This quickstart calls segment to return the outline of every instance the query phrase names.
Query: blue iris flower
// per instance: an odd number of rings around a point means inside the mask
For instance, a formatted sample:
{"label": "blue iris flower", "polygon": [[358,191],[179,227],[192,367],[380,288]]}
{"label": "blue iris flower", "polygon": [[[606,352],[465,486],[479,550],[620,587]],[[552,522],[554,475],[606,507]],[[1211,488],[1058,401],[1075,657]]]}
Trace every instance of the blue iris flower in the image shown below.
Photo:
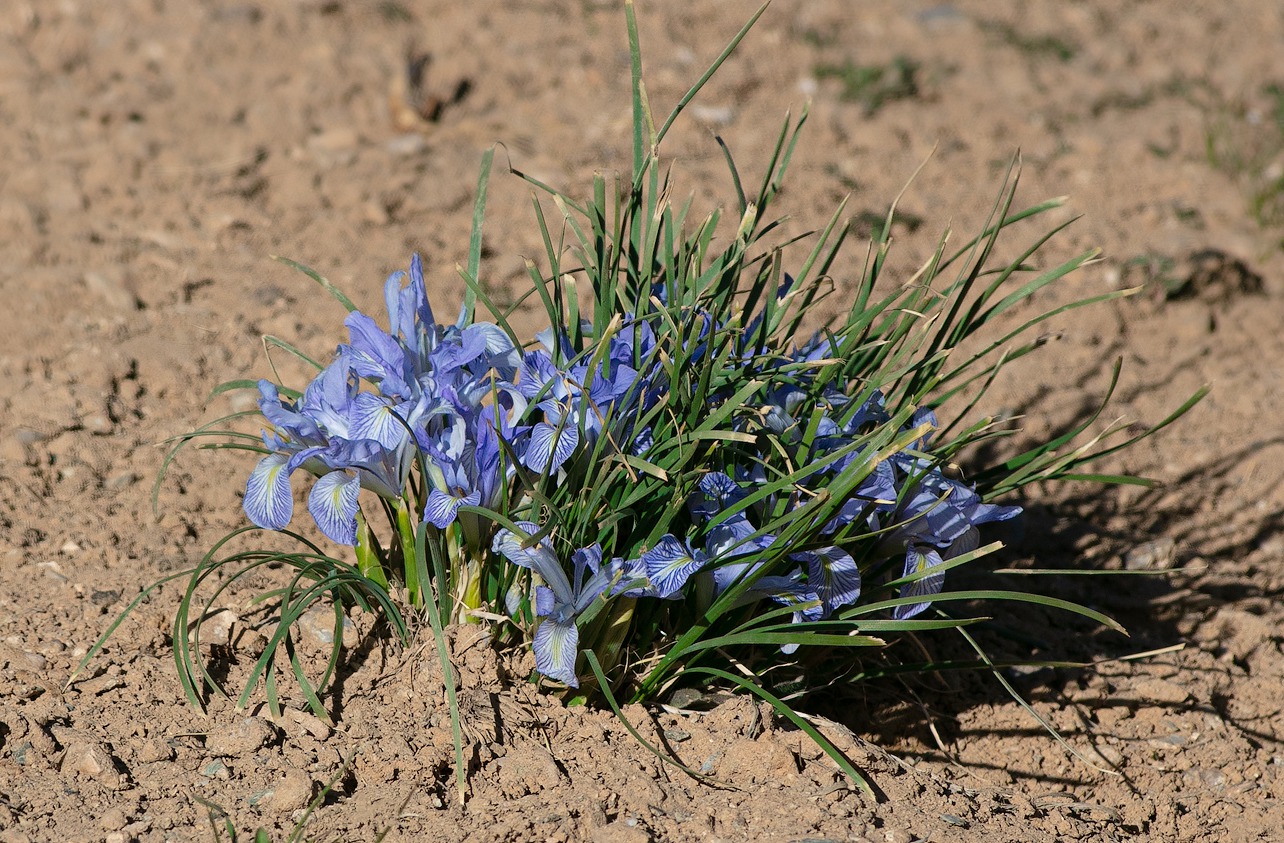
{"label": "blue iris flower", "polygon": [[574,551],[571,558],[573,573],[568,576],[549,541],[545,538],[528,545],[530,538],[541,530],[534,522],[516,522],[521,534],[505,529],[498,530],[491,548],[514,564],[532,570],[542,582],[535,587],[534,611],[540,620],[533,642],[537,671],[571,687],[580,685],[574,668],[579,654],[577,618],[597,599],[607,593],[625,593],[645,583],[637,567],[616,559],[603,566],[601,546],[596,544]]}
{"label": "blue iris flower", "polygon": [[300,467],[319,477],[309,496],[308,507],[319,527],[331,539],[342,544],[355,544],[358,493],[362,486],[392,500],[400,495],[413,458],[409,436],[380,440],[368,425],[368,414],[358,393],[349,356],[341,353],[308,387],[298,404],[284,400],[275,386],[267,381],[260,381],[260,409],[274,429],[264,433],[264,443],[272,452],[258,463],[248,479],[242,507],[254,524],[269,529],[284,529],[293,517],[293,498],[290,477]]}
{"label": "blue iris flower", "polygon": [[[656,343],[654,335],[648,327],[634,325],[610,338],[604,359],[595,366],[592,359],[579,359],[563,369],[555,365],[553,353],[555,339],[551,331],[541,333],[544,348],[537,348],[523,355],[515,386],[523,397],[536,404],[543,417],[531,427],[528,440],[522,443],[521,461],[527,468],[540,473],[555,472],[568,461],[582,442],[591,445],[602,434],[608,419],[621,418],[626,408],[648,408],[657,398],[649,379],[640,382],[638,370],[631,365],[637,360],[653,362]],[[650,431],[628,431],[640,439],[645,439]],[[564,347],[569,344],[563,336],[559,341]]]}
{"label": "blue iris flower", "polygon": [[482,406],[499,384],[512,381],[520,353],[502,330],[491,324],[464,325],[464,312],[456,326],[438,326],[429,305],[419,255],[413,256],[409,276],[399,271],[388,278],[384,291],[389,320],[387,332],[360,310],[348,314],[349,344],[341,345],[334,361],[315,378],[297,404],[282,399],[277,388],[267,380],[260,383],[260,409],[272,428],[263,438],[271,453],[260,461],[247,482],[244,509],[255,525],[282,530],[292,518],[291,474],[301,467],[320,477],[309,496],[309,509],[324,533],[338,543],[355,544],[359,489],[367,488],[389,499],[399,499],[415,456],[420,453],[437,458],[429,471],[435,482],[426,518],[441,527],[451,523],[462,504],[493,504],[499,458],[499,442],[480,428],[517,433]]}
{"label": "blue iris flower", "polygon": [[[905,549],[904,576],[925,574],[950,559],[979,548],[979,524],[1008,520],[1020,514],[1021,507],[984,504],[975,490],[964,484],[946,477],[935,467],[921,459],[900,455],[893,460],[906,476],[906,482],[914,482],[914,490],[897,510],[886,517],[886,523],[895,524],[884,544],[893,546],[903,545]],[[902,605],[893,609],[893,616],[900,619],[913,617],[929,607],[931,597],[942,592],[944,572],[928,573],[901,587],[900,596],[904,598],[926,598],[921,602]],[[873,526],[877,527],[881,519],[875,516]]]}

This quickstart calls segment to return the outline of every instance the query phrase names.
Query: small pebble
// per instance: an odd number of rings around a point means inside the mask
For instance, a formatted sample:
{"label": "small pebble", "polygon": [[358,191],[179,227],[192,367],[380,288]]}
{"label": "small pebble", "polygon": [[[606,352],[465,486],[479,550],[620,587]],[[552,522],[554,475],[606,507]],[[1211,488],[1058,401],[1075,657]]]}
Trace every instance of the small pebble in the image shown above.
{"label": "small pebble", "polygon": [[[304,614],[299,620],[299,627],[303,634],[315,643],[328,647],[334,643],[335,618],[333,610],[323,606],[317,606]],[[356,630],[350,619],[344,617],[343,622],[343,645],[349,647],[356,645]]]}
{"label": "small pebble", "polygon": [[79,683],[75,686],[80,692],[93,696],[98,696],[120,687],[125,683],[121,677],[109,675],[102,675]]}
{"label": "small pebble", "polygon": [[109,491],[119,491],[135,484],[139,479],[139,475],[132,471],[127,471],[115,474],[108,478],[104,484],[105,489]]}
{"label": "small pebble", "polygon": [[1121,752],[1113,747],[1104,744],[1096,747],[1097,753],[1107,762],[1111,765],[1117,767],[1121,766],[1125,761]]}
{"label": "small pebble", "polygon": [[1133,685],[1132,690],[1133,695],[1139,700],[1171,705],[1181,703],[1187,700],[1190,695],[1186,689],[1171,681],[1157,678],[1142,681]]}
{"label": "small pebble", "polygon": [[673,692],[669,701],[670,705],[680,709],[685,709],[696,703],[702,701],[703,695],[697,690],[693,688],[679,688]]}
{"label": "small pebble", "polygon": [[218,646],[226,646],[230,644],[232,626],[239,621],[239,616],[234,612],[228,609],[223,609],[205,619],[200,626],[199,635],[201,643]]}
{"label": "small pebble", "polygon": [[235,757],[248,755],[272,742],[277,736],[276,727],[266,719],[255,717],[245,717],[232,725],[219,728],[208,733],[205,744],[207,751],[213,755]]}
{"label": "small pebble", "polygon": [[305,808],[313,799],[314,783],[310,776],[302,770],[290,769],[276,782],[271,797],[264,800],[264,804],[279,812],[288,813]]}
{"label": "small pebble", "polygon": [[265,800],[269,799],[274,795],[274,791],[270,789],[255,792],[246,798],[249,805],[256,806]]}
{"label": "small pebble", "polygon": [[139,763],[150,763],[173,760],[175,754],[174,749],[165,741],[159,738],[149,738],[142,743],[135,755]]}
{"label": "small pebble", "polygon": [[385,148],[390,154],[401,156],[410,156],[415,155],[423,151],[427,145],[426,139],[418,133],[409,133],[396,136],[385,143]]}
{"label": "small pebble", "polygon": [[288,733],[296,736],[300,730],[318,740],[324,741],[330,736],[332,729],[317,717],[307,712],[290,709],[284,712],[285,726]]}
{"label": "small pebble", "polygon": [[226,781],[230,779],[231,771],[222,760],[217,759],[205,765],[201,770],[201,775],[222,781]]}
{"label": "small pebble", "polygon": [[118,831],[123,829],[128,824],[129,819],[123,810],[119,806],[108,810],[100,817],[99,821],[100,827],[107,831]]}
{"label": "small pebble", "polygon": [[98,743],[74,742],[69,745],[63,758],[61,768],[62,772],[73,772],[93,779],[114,781],[119,779],[114,760],[103,745]]}
{"label": "small pebble", "polygon": [[1141,543],[1127,552],[1124,559],[1124,567],[1128,570],[1165,570],[1172,567],[1175,557],[1175,542],[1170,536]]}

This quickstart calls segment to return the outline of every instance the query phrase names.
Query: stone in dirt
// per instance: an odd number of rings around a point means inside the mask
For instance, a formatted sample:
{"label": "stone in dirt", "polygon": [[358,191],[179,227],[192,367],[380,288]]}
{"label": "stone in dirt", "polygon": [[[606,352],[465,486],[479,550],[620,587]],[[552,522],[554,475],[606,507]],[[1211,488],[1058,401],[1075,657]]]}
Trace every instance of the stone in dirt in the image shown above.
{"label": "stone in dirt", "polygon": [[256,717],[245,717],[230,725],[211,730],[207,736],[205,746],[210,753],[217,756],[236,757],[250,754],[272,742],[277,736],[276,727],[269,721]]}
{"label": "stone in dirt", "polygon": [[1133,685],[1132,690],[1133,695],[1140,701],[1174,705],[1184,702],[1190,697],[1190,693],[1179,685],[1169,680],[1155,678],[1141,681]]}
{"label": "stone in dirt", "polygon": [[651,843],[653,837],[646,829],[637,825],[630,825],[628,820],[612,823],[594,830],[591,839],[592,843]]}
{"label": "stone in dirt", "polygon": [[65,774],[72,773],[92,779],[113,788],[119,787],[123,782],[115,760],[103,744],[97,742],[77,741],[68,745],[59,770]]}
{"label": "stone in dirt", "polygon": [[305,808],[314,799],[314,782],[308,774],[298,769],[288,769],[274,785],[271,795],[263,800],[262,804],[278,812],[287,813]]}

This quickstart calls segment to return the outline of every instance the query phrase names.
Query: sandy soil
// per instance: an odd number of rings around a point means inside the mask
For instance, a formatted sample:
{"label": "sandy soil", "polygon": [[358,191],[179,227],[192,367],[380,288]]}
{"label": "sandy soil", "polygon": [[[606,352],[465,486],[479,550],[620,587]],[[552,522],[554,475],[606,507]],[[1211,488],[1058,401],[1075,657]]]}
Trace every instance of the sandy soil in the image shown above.
{"label": "sandy soil", "polygon": [[[812,105],[787,196],[795,232],[820,224],[849,191],[852,213],[882,212],[921,161],[936,153],[904,200],[894,265],[905,278],[948,224],[967,232],[979,223],[1008,160],[1021,149],[1025,201],[1068,193],[1081,220],[1049,246],[1045,263],[1099,245],[1106,255],[1030,308],[1144,282],[1147,294],[1058,320],[1059,340],[996,385],[992,408],[1027,413],[1030,432],[1045,437],[1092,407],[1117,357],[1126,368],[1110,415],[1152,425],[1204,382],[1215,390],[1183,423],[1104,466],[1166,480],[1157,492],[1072,486],[1035,490],[1005,565],[1170,569],[1166,577],[1043,577],[1036,584],[1118,616],[1131,639],[1038,611],[1003,616],[985,641],[997,655],[1105,661],[1094,669],[1048,668],[1007,674],[1066,742],[1061,745],[989,675],[951,674],[868,684],[811,701],[829,733],[868,774],[882,798],[862,798],[806,740],[743,699],[702,711],[628,710],[642,732],[727,785],[712,788],[663,766],[605,713],[568,708],[530,687],[468,629],[455,638],[473,735],[471,801],[454,804],[440,687],[431,648],[356,647],[330,697],[335,729],[297,709],[275,723],[257,703],[244,713],[217,699],[203,718],[183,701],[169,653],[169,623],[179,594],[165,588],[124,625],[83,683],[62,690],[73,665],[142,586],[193,562],[241,517],[238,495],[250,461],[227,455],[188,453],[161,491],[159,517],[148,500],[165,438],[244,406],[207,396],[218,381],[269,373],[259,336],[274,333],[324,357],[339,339],[340,308],[270,254],[310,263],[372,309],[384,275],[421,250],[443,307],[456,299],[478,162],[485,147],[542,180],[582,192],[596,170],[627,166],[628,66],[621,11],[612,2],[453,3],[434,0],[208,0],[11,0],[0,12],[0,389],[0,841],[210,839],[205,800],[222,808],[243,835],[262,825],[283,840],[318,787],[355,759],[305,829],[313,839],[486,841],[911,840],[1270,840],[1284,828],[1283,518],[1284,192],[1284,13],[1278,4],[886,2],[778,2],[670,138],[679,186],[706,208],[731,193],[712,131],[723,135],[748,173],[762,167],[786,109]],[[640,3],[647,78],[657,111],[666,111],[753,9],[745,2]],[[485,274],[497,296],[521,290],[523,256],[541,252],[526,187],[502,175],[493,182]],[[234,593],[222,662],[233,684],[245,672],[262,616]],[[405,76],[408,50],[432,54],[417,95]],[[845,88],[857,67],[885,68],[873,86]],[[924,640],[937,658],[966,657],[958,641]],[[991,573],[983,581],[1028,589],[1031,580]],[[859,272],[860,244],[840,272]]]}

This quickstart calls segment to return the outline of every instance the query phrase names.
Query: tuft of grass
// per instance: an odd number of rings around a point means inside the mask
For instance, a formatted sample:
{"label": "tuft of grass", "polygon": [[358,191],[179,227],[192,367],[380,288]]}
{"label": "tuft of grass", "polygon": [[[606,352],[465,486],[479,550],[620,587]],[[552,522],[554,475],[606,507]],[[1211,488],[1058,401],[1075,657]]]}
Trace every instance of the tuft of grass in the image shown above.
{"label": "tuft of grass", "polygon": [[[1259,89],[1260,105],[1255,106],[1222,97],[1214,97],[1210,104],[1205,105],[1205,156],[1211,166],[1236,180],[1245,192],[1248,213],[1260,228],[1278,235],[1284,228],[1284,83],[1270,82]],[[1284,236],[1275,241],[1278,248],[1284,249]]]}
{"label": "tuft of grass", "polygon": [[[1119,378],[1119,361],[1099,409],[1063,434],[958,479],[958,456],[1014,434],[1010,424],[975,412],[1002,368],[1048,344],[1042,325],[1062,313],[1135,294],[1137,289],[1113,291],[1044,311],[1029,309],[1033,297],[1099,257],[1095,249],[1044,266],[1040,253],[1071,221],[1028,232],[1064,199],[1018,205],[1020,158],[1011,160],[986,219],[960,245],[948,230],[911,278],[887,278],[893,228],[923,223],[897,209],[848,217],[844,202],[819,230],[780,243],[776,205],[808,113],[787,116],[757,180],[749,178],[722,144],[734,200],[698,220],[680,200],[661,150],[668,131],[767,8],[760,8],[661,122],[646,93],[635,8],[625,0],[632,83],[632,166],[626,173],[597,173],[589,197],[575,197],[511,168],[529,189],[543,254],[526,262],[532,292],[544,306],[551,329],[535,345],[518,338],[481,275],[484,212],[494,150],[483,154],[466,262],[456,268],[468,287],[458,324],[442,327],[433,319],[417,258],[405,288],[399,273],[388,280],[389,334],[318,273],[291,262],[350,311],[351,347],[326,367],[278,337],[264,341],[324,372],[304,391],[234,380],[215,390],[255,389],[270,430],[262,438],[234,430],[237,413],[176,439],[161,471],[186,444],[262,455],[246,495],[246,511],[290,541],[287,550],[236,549],[258,529],[233,530],[190,571],[172,632],[180,681],[193,706],[224,690],[201,657],[200,627],[231,587],[263,568],[281,568],[287,583],[258,596],[275,614],[275,628],[236,702],[243,708],[260,686],[274,714],[280,710],[278,681],[291,680],[319,718],[327,719],[321,696],[339,668],[346,608],[374,611],[400,641],[426,620],[436,642],[452,726],[459,800],[467,796],[467,773],[447,624],[499,620],[493,635],[533,648],[539,673],[563,683],[567,697],[598,703],[655,702],[677,689],[716,686],[755,695],[813,739],[860,786],[860,772],[795,709],[808,692],[871,676],[889,643],[931,631],[969,637],[986,604],[1028,603],[1065,611],[1121,633],[1119,624],[1092,608],[1030,591],[945,588],[946,572],[981,563],[1002,544],[982,543],[977,525],[1016,516],[1018,508],[990,503],[1034,483],[1063,479],[1152,486],[1148,479],[1092,472],[1091,464],[1167,427],[1204,396],[1202,389],[1152,427],[1097,424]],[[337,543],[353,545],[353,561],[329,556],[262,503],[289,499],[289,470],[317,476],[316,524]],[[882,68],[838,67],[833,74],[870,110],[917,92],[914,63],[903,57]],[[297,621],[317,604],[334,611],[334,645],[319,679],[305,671],[297,646]],[[840,290],[851,299],[808,340],[803,335],[823,303]],[[863,263],[840,259],[844,245],[865,234]],[[463,354],[470,335],[475,372],[441,353]],[[391,427],[357,433],[372,418]],[[97,654],[124,614],[85,657]],[[976,669],[996,667],[982,651]],[[930,661],[897,669],[936,670]]]}
{"label": "tuft of grass", "polygon": [[1051,34],[1032,35],[1024,33],[1011,24],[997,20],[979,21],[980,28],[996,37],[1002,43],[1026,54],[1033,59],[1051,59],[1063,62],[1070,62],[1078,52],[1078,46],[1064,38]]}
{"label": "tuft of grass", "polygon": [[919,63],[903,55],[896,57],[884,65],[860,65],[848,59],[839,64],[819,64],[813,70],[818,79],[836,79],[841,83],[840,96],[841,100],[862,104],[867,115],[873,115],[888,103],[916,97],[919,93],[918,75],[920,67]]}

